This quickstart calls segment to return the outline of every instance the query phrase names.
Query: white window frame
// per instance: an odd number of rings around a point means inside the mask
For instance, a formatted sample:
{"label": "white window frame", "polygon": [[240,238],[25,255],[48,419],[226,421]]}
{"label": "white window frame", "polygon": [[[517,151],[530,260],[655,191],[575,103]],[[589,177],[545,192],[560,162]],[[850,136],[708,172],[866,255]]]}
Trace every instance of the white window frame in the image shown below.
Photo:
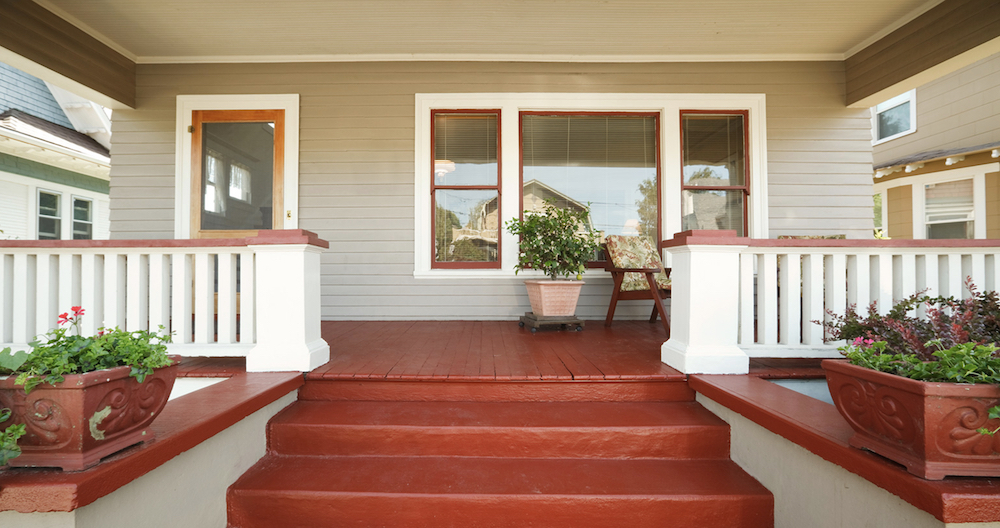
{"label": "white window frame", "polygon": [[[88,240],[93,240],[96,232],[96,210],[95,201],[91,198],[73,194],[70,199],[69,210],[70,218],[69,235],[66,239],[75,239],[75,222],[88,223],[91,225],[91,238]],[[75,219],[75,202],[76,200],[88,202],[90,205],[90,214],[91,218],[89,222],[79,221]]]}
{"label": "white window frame", "polygon": [[[916,116],[916,90],[914,89],[899,95],[879,104],[872,108],[871,113],[872,141],[873,146],[893,140],[913,133],[917,131]],[[878,137],[879,133],[878,128],[878,115],[883,112],[894,108],[907,102],[910,102],[910,127],[902,132],[880,139]]]}
{"label": "white window frame", "polygon": [[44,193],[57,196],[58,200],[57,207],[57,212],[58,216],[45,218],[54,218],[59,220],[59,228],[56,240],[65,240],[66,227],[65,218],[65,206],[64,193],[40,187],[35,192],[34,216],[35,222],[35,239],[40,239],[40,231],[39,222],[42,217],[40,209],[40,195]]}
{"label": "white window frame", "polygon": [[192,112],[198,110],[284,110],[285,129],[283,191],[284,229],[299,229],[298,203],[299,161],[299,94],[231,94],[226,95],[178,95],[176,109],[175,208],[174,213],[175,239],[188,239],[192,237],[191,220],[192,144],[189,129],[192,125]]}
{"label": "white window frame", "polygon": [[520,111],[613,112],[659,112],[661,204],[676,204],[677,215],[662,215],[662,231],[665,239],[681,230],[681,171],[680,110],[749,110],[749,144],[750,194],[748,202],[748,235],[754,238],[766,238],[768,232],[765,94],[638,94],[522,93],[438,93],[434,94],[415,94],[415,197],[414,278],[490,278],[513,277],[518,250],[518,239],[503,228],[506,221],[519,217],[520,199],[501,199],[501,242],[500,269],[431,269],[432,217],[430,192],[431,178],[431,110],[499,109],[501,113],[500,133],[501,149],[501,188],[507,192],[520,192]]}
{"label": "white window frame", "polygon": [[875,184],[874,191],[883,194],[883,232],[888,236],[888,204],[885,200],[889,189],[899,187],[912,185],[912,213],[913,239],[926,239],[927,230],[925,210],[926,206],[925,185],[936,184],[969,179],[973,179],[973,201],[974,239],[985,239],[987,231],[986,222],[986,174],[1000,171],[1000,162],[953,169],[892,180]]}

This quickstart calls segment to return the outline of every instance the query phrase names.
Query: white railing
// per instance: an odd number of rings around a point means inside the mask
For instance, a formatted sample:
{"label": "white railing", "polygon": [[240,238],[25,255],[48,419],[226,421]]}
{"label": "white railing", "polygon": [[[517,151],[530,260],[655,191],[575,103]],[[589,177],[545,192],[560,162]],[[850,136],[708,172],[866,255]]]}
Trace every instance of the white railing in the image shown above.
{"label": "white railing", "polygon": [[890,310],[895,302],[921,291],[931,295],[966,297],[965,279],[970,278],[979,290],[994,290],[1000,283],[1000,240],[782,240],[738,238],[733,231],[694,231],[682,233],[664,243],[672,259],[673,300],[671,304],[672,334],[661,350],[663,361],[687,373],[745,373],[750,357],[838,357],[837,343],[824,343],[824,328],[813,321],[830,320],[829,311],[842,315],[851,304],[864,316],[873,301],[881,314]]}
{"label": "white railing", "polygon": [[[308,332],[287,331],[282,335],[289,350],[306,342],[317,348],[319,321],[318,296],[303,308],[306,277],[315,274],[318,282],[318,253],[325,244],[306,231],[269,231],[252,238],[208,240],[78,241],[0,241],[0,347],[25,348],[27,344],[57,325],[58,315],[80,305],[86,312],[81,321],[81,334],[92,335],[101,327],[134,330],[156,330],[161,326],[173,336],[168,352],[188,356],[249,356],[260,347],[259,333],[274,337],[267,345],[270,354],[278,353],[273,329],[261,327],[260,313],[270,314],[275,308],[316,320],[307,322]],[[263,251],[269,268],[284,266],[284,273],[261,276],[258,262]],[[298,368],[282,368],[286,361],[270,359],[265,370],[294,370]],[[266,298],[261,298],[261,280],[282,282],[278,287],[263,288]],[[301,258],[306,253],[315,253],[315,259]]]}

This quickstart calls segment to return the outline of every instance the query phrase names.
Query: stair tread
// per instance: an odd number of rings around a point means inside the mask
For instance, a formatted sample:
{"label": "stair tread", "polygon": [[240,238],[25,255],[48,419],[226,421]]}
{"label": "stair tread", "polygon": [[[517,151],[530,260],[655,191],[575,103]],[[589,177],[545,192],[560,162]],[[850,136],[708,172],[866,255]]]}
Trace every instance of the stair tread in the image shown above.
{"label": "stair tread", "polygon": [[621,496],[740,497],[770,498],[770,492],[729,460],[607,459],[558,459],[438,457],[356,456],[335,457],[287,456],[268,454],[231,487],[230,494],[294,494],[298,493],[440,495],[468,496],[473,495]]}
{"label": "stair tread", "polygon": [[340,401],[299,401],[274,418],[271,422],[273,426],[382,426],[465,427],[550,427],[573,428],[600,427],[727,427],[726,423],[695,402],[514,402],[376,402]]}

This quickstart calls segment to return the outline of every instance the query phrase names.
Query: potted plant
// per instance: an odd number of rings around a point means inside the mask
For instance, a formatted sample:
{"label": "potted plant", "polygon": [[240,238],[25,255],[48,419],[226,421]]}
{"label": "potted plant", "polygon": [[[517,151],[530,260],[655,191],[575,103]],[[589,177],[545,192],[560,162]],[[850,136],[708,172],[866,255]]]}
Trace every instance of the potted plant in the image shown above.
{"label": "potted plant", "polygon": [[[906,466],[910,472],[927,479],[939,480],[947,476],[1000,476],[1000,411],[1000,358],[995,345],[1000,339],[1000,306],[996,292],[979,293],[968,280],[970,297],[961,301],[949,298],[915,295],[899,303],[886,315],[879,315],[872,304],[867,317],[861,317],[852,309],[824,324],[833,339],[848,339],[850,344],[840,348],[847,360],[823,360],[831,395],[837,408],[856,432],[848,442],[853,446],[870,450]],[[918,306],[924,306],[926,318],[919,318],[912,315]]]}
{"label": "potted plant", "polygon": [[[556,207],[552,200],[547,200],[541,211],[524,211],[523,218],[510,220],[506,224],[506,228],[510,233],[520,236],[519,257],[515,267],[516,273],[529,268],[541,271],[548,276],[548,280],[525,280],[533,315],[544,317],[569,317],[575,314],[576,306],[583,283],[582,276],[587,264],[600,249],[600,236],[592,230],[589,221],[589,209],[572,210]],[[556,280],[560,277],[575,277],[575,280]]]}
{"label": "potted plant", "polygon": [[11,414],[0,421],[0,429],[23,434],[19,441],[20,455],[7,461],[12,466],[60,467],[66,470],[80,470],[97,464],[101,458],[153,437],[148,426],[165,405],[176,376],[176,360],[165,355],[169,335],[150,331],[127,331],[119,329],[103,329],[95,336],[79,336],[79,324],[85,310],[74,306],[71,313],[60,314],[59,326],[31,344],[31,352],[11,352],[9,348],[0,351],[0,408],[11,408]]}

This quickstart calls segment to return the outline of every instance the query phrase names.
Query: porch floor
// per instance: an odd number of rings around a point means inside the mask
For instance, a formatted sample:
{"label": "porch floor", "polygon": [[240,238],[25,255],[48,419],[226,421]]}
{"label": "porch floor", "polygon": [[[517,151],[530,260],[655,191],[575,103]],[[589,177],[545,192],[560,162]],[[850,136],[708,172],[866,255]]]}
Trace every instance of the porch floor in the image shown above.
{"label": "porch floor", "polygon": [[394,380],[505,381],[612,380],[682,381],[687,377],[660,361],[660,347],[667,337],[662,326],[644,321],[615,321],[611,327],[605,327],[601,321],[589,321],[582,331],[542,328],[535,333],[513,321],[324,321],[322,325],[322,336],[331,346],[331,360],[310,373],[306,378],[317,380],[371,379]]}

